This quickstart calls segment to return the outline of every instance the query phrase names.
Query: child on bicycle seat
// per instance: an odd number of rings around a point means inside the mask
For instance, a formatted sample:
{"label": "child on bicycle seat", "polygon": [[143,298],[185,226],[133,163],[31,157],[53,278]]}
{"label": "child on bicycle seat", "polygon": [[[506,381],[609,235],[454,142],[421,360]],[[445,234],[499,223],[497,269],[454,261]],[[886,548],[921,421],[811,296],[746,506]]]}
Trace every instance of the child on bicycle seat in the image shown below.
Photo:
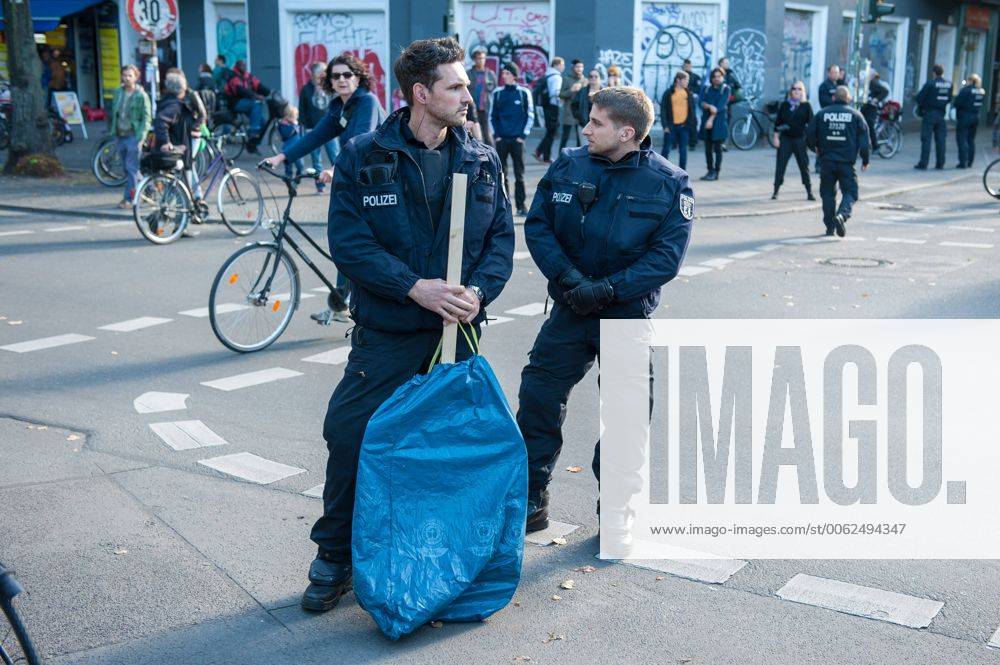
{"label": "child on bicycle seat", "polygon": [[[299,112],[298,108],[292,105],[287,105],[284,115],[278,126],[279,133],[282,140],[282,146],[285,151],[289,149],[300,140],[303,133],[302,129],[298,122]],[[285,173],[286,177],[292,177],[294,168],[294,176],[300,176],[304,170],[304,164],[302,159],[298,159],[293,162],[285,161]]]}

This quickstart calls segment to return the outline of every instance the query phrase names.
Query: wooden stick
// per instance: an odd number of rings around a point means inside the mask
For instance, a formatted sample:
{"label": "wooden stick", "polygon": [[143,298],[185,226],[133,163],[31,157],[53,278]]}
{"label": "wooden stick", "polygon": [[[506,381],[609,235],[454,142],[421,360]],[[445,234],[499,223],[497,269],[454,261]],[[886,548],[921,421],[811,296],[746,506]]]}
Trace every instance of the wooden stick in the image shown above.
{"label": "wooden stick", "polygon": [[[452,191],[447,270],[446,282],[451,285],[461,285],[461,272],[464,247],[464,235],[467,183],[468,175],[461,173],[455,173],[452,177]],[[441,363],[456,363],[458,325],[452,324],[444,327],[444,333],[441,359]]]}

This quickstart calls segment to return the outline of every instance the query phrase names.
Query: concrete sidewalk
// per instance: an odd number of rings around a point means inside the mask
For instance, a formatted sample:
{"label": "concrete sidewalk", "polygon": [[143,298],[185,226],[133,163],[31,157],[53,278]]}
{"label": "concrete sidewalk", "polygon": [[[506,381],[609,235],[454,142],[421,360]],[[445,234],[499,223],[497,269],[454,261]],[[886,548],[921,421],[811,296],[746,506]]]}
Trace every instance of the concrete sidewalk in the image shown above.
{"label": "concrete sidewalk", "polygon": [[[807,201],[796,166],[790,163],[779,200],[770,200],[775,166],[775,152],[762,141],[754,151],[740,151],[732,147],[724,156],[720,181],[707,182],[698,179],[704,174],[702,145],[690,152],[688,166],[697,202],[697,216],[702,219],[768,215],[820,209],[820,203]],[[60,147],[57,153],[69,171],[68,177],[52,181],[0,176],[0,209],[89,218],[132,219],[131,210],[115,208],[122,192],[99,185],[90,171],[90,161],[94,145],[103,134],[102,123],[95,123],[89,128],[90,140],[85,141],[77,135],[75,142]],[[871,168],[860,177],[861,199],[876,199],[922,188],[940,186],[943,191],[950,184],[966,178],[980,177],[982,169],[995,157],[986,132],[982,132],[975,168],[959,171],[952,166],[956,160],[954,141],[949,138],[947,168],[943,171],[917,171],[912,168],[919,155],[919,136],[912,131],[905,135],[903,150],[889,161],[873,156]],[[295,217],[305,223],[324,224],[328,205],[327,196],[317,195],[311,185],[305,185],[293,211]],[[547,167],[530,156],[541,136],[537,128],[527,145],[526,182],[529,206],[536,185]],[[286,203],[286,194],[282,183],[262,175],[269,214],[278,216]],[[262,155],[243,155],[236,165],[251,172]],[[654,129],[654,146],[662,146],[662,131]],[[818,196],[818,174],[812,174],[814,193]]]}

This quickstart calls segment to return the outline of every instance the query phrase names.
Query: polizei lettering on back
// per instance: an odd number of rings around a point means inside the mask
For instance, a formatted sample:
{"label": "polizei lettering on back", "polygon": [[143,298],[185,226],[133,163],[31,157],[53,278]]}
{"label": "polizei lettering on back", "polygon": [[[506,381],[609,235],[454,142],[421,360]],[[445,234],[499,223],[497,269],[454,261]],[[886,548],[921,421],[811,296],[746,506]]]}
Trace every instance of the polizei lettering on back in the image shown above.
{"label": "polizei lettering on back", "polygon": [[381,207],[394,206],[398,205],[398,198],[396,193],[386,193],[384,194],[378,194],[364,195],[362,198],[363,207],[369,208],[374,207]]}

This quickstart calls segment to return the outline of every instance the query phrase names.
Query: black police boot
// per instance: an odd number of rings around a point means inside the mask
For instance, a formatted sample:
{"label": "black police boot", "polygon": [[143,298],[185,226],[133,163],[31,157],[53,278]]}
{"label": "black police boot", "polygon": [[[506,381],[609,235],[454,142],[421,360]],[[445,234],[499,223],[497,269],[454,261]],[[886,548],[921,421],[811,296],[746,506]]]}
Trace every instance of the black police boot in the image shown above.
{"label": "black police boot", "polygon": [[776,200],[778,197],[779,190],[780,186],[776,185],[775,185],[773,189],[773,194],[772,192],[771,200]]}
{"label": "black police boot", "polygon": [[919,170],[927,170],[927,166],[928,165],[919,163],[914,166],[914,169]]}
{"label": "black police boot", "polygon": [[813,194],[811,187],[807,185],[806,188],[807,195],[807,199],[810,201],[815,201],[816,199],[814,195]]}
{"label": "black police boot", "polygon": [[329,560],[326,553],[321,550],[310,566],[309,575],[310,583],[303,595],[301,601],[301,605],[304,609],[317,612],[325,612],[335,607],[343,595],[353,587],[352,567],[351,563],[345,563]]}
{"label": "black police boot", "polygon": [[846,229],[845,225],[847,220],[846,216],[842,214],[837,214],[834,219],[835,223],[834,229],[837,236],[842,237],[846,236]]}
{"label": "black police boot", "polygon": [[548,517],[549,493],[547,489],[538,491],[529,491],[528,498],[526,524],[525,533],[530,533],[546,529],[549,526]]}

